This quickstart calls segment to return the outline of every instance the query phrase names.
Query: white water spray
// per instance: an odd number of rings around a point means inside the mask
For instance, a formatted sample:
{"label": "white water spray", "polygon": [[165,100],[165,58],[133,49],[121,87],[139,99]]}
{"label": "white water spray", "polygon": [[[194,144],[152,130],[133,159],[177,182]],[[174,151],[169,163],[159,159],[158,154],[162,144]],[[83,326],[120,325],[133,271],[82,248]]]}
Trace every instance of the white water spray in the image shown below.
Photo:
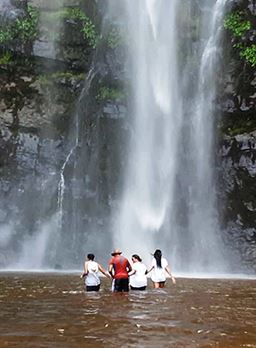
{"label": "white water spray", "polygon": [[[63,210],[63,203],[65,188],[65,171],[66,167],[69,163],[72,156],[75,152],[79,145],[80,139],[80,125],[79,114],[80,113],[76,112],[75,117],[74,138],[75,140],[74,145],[69,152],[60,170],[60,179],[58,185],[58,195],[57,200],[58,214],[59,228],[60,230],[62,226]],[[88,93],[91,83],[96,73],[96,70],[92,68],[89,72],[79,99],[77,104],[81,103],[81,98]],[[74,162],[74,171],[75,173],[77,163],[75,159]]]}
{"label": "white water spray", "polygon": [[129,32],[132,73],[133,101],[131,115],[133,115],[133,134],[129,147],[130,156],[120,215],[117,220],[115,244],[130,252],[134,252],[134,245],[139,245],[144,254],[153,250],[155,235],[163,226],[168,208],[172,203],[172,196],[176,167],[176,153],[182,118],[178,79],[176,35],[176,20],[175,16],[177,1],[152,0],[146,1],[133,1],[125,1]]}
{"label": "white water spray", "polygon": [[212,10],[208,12],[207,24],[202,29],[204,35],[208,32],[208,39],[203,50],[200,62],[198,84],[198,90],[194,100],[192,118],[192,126],[191,131],[193,134],[191,138],[191,160],[194,161],[195,169],[194,173],[191,173],[191,179],[188,224],[189,222],[189,233],[191,242],[190,259],[190,264],[188,268],[191,272],[203,270],[216,272],[225,270],[224,262],[221,251],[221,241],[219,238],[219,227],[217,211],[215,180],[214,175],[214,125],[216,97],[216,74],[221,57],[221,47],[220,42],[222,30],[224,12],[226,0],[217,0]]}
{"label": "white water spray", "polygon": [[62,224],[63,210],[63,200],[65,188],[65,179],[64,172],[67,165],[76,147],[76,146],[72,148],[68,154],[61,168],[60,173],[60,180],[58,186],[58,195],[57,199],[58,213],[59,218],[58,219],[59,223],[59,227],[60,229]]}
{"label": "white water spray", "polygon": [[[130,254],[136,252],[147,258],[150,252],[158,247],[162,248],[175,268],[184,272],[207,272],[222,271],[223,261],[219,248],[221,244],[218,237],[219,229],[215,194],[213,148],[214,129],[213,125],[214,111],[213,105],[216,94],[216,68],[219,56],[221,28],[226,0],[219,0],[215,3],[207,1],[208,9],[202,12],[201,22],[208,23],[207,27],[202,28],[198,41],[203,43],[197,54],[198,65],[195,69],[198,77],[197,91],[191,91],[189,101],[186,99],[183,87],[184,81],[189,85],[189,76],[185,76],[186,68],[178,66],[179,40],[177,33],[178,15],[181,4],[179,0],[126,0],[124,12],[127,25],[127,38],[129,45],[133,98],[131,107],[132,129],[132,136],[129,146],[129,155],[120,211],[115,217],[114,244]],[[189,142],[187,165],[181,162],[180,155]],[[181,194],[178,183],[185,192],[184,206],[178,205]],[[188,140],[182,132],[184,128],[188,128]],[[189,105],[193,105],[189,114],[190,120],[187,119]],[[192,47],[192,42],[185,42]]]}

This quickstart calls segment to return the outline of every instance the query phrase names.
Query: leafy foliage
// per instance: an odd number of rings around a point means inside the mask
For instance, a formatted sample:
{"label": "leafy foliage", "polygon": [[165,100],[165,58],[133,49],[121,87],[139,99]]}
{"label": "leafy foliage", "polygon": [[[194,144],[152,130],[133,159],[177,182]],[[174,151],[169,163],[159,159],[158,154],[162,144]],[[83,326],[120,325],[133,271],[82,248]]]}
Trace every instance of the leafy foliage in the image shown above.
{"label": "leafy foliage", "polygon": [[249,40],[250,33],[252,29],[252,24],[246,17],[246,13],[243,11],[236,11],[228,15],[224,21],[224,27],[229,31],[231,35],[233,48],[239,52],[240,57],[244,58],[246,62],[252,66],[256,66],[256,45],[251,43],[250,38]]}
{"label": "leafy foliage", "polygon": [[36,9],[29,5],[28,8],[28,17],[20,19],[18,19],[14,22],[4,27],[0,27],[0,44],[6,44],[14,40],[18,40],[22,43],[32,42],[37,37],[38,33],[37,29],[38,27],[38,22],[39,14]]}
{"label": "leafy foliage", "polygon": [[7,43],[7,42],[12,40],[13,36],[12,32],[11,32],[10,28],[7,27],[6,29],[2,28],[0,28],[0,44],[2,44]]}
{"label": "leafy foliage", "polygon": [[99,35],[97,33],[95,26],[91,20],[81,9],[73,7],[69,7],[61,10],[53,14],[51,19],[54,20],[57,18],[61,18],[67,20],[71,20],[80,22],[81,26],[81,32],[92,48],[96,48],[99,39]]}
{"label": "leafy foliage", "polygon": [[241,37],[243,35],[249,30],[251,29],[251,22],[247,20],[244,20],[243,17],[244,13],[241,11],[239,12],[237,12],[229,14],[228,16],[224,21],[224,25],[225,29],[227,29],[231,31],[233,35],[237,37]]}
{"label": "leafy foliage", "polygon": [[246,59],[253,67],[256,66],[256,44],[254,44],[248,47],[247,47],[240,52],[240,55]]}
{"label": "leafy foliage", "polygon": [[110,100],[123,99],[125,98],[125,93],[122,91],[115,88],[112,88],[104,86],[100,88],[98,93],[96,97],[97,100],[100,101]]}
{"label": "leafy foliage", "polygon": [[11,53],[7,52],[5,54],[0,57],[0,66],[5,65],[7,65],[11,63],[12,57]]}
{"label": "leafy foliage", "polygon": [[72,80],[77,81],[83,81],[85,77],[85,74],[81,73],[76,74],[72,72],[66,71],[61,71],[50,74],[40,75],[38,79],[39,83],[44,86],[51,85],[56,82],[57,82],[61,79],[63,79],[67,81],[67,82],[71,82]]}

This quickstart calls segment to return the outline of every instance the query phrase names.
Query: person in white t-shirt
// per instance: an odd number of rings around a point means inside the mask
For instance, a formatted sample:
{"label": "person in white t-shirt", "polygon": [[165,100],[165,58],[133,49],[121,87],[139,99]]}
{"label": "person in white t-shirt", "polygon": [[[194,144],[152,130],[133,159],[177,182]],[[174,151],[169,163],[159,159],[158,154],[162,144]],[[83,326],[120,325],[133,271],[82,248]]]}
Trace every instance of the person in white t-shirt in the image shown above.
{"label": "person in white t-shirt", "polygon": [[99,291],[100,287],[100,284],[99,271],[105,275],[105,276],[110,277],[110,275],[105,271],[101,265],[94,261],[95,256],[91,253],[87,255],[87,260],[84,264],[84,268],[83,272],[80,277],[82,278],[85,277],[85,281],[86,291]]}
{"label": "person in white t-shirt", "polygon": [[145,290],[147,285],[147,279],[146,274],[147,268],[142,262],[142,260],[139,255],[135,254],[133,255],[132,256],[132,263],[133,261],[132,270],[128,274],[130,277],[130,284],[131,290]]}
{"label": "person in white t-shirt", "polygon": [[152,271],[151,280],[153,281],[154,287],[155,288],[162,288],[165,286],[166,278],[166,274],[167,272],[170,276],[172,280],[173,284],[176,284],[176,281],[172,274],[167,261],[163,256],[162,258],[162,254],[161,250],[157,249],[156,249],[153,255],[154,257],[151,264],[151,268],[146,272],[146,274]]}

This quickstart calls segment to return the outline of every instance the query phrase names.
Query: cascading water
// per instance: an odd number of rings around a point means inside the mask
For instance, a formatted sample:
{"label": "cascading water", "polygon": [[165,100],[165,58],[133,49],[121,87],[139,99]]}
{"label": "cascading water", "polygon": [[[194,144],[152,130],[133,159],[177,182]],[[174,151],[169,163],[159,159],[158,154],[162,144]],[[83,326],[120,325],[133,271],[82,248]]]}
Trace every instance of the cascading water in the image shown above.
{"label": "cascading water", "polygon": [[189,211],[188,224],[191,244],[190,247],[190,265],[189,270],[201,270],[221,272],[225,269],[224,261],[222,255],[218,219],[216,203],[216,196],[214,162],[214,139],[215,135],[214,124],[214,119],[216,115],[216,75],[221,56],[221,47],[220,43],[221,35],[221,29],[223,25],[223,18],[226,0],[217,0],[213,7],[206,12],[202,28],[202,33],[207,33],[208,38],[205,42],[201,56],[198,77],[198,88],[193,100],[193,109],[191,123],[191,158],[194,163],[193,172],[190,172],[191,179],[189,201]]}
{"label": "cascading water", "polygon": [[[127,48],[127,63],[122,65],[122,54],[116,61],[103,43],[102,50],[96,50],[92,68],[88,73],[83,90],[78,101],[69,136],[57,146],[55,141],[48,141],[46,146],[40,143],[33,153],[38,152],[37,162],[44,174],[39,177],[29,174],[21,185],[17,184],[18,192],[22,191],[23,218],[5,227],[0,242],[7,250],[11,245],[12,255],[1,263],[16,268],[61,268],[68,269],[80,267],[85,252],[92,252],[105,258],[112,245],[123,249],[128,256],[135,252],[140,253],[145,261],[149,260],[151,252],[158,247],[163,250],[176,272],[225,272],[222,254],[215,194],[214,134],[215,100],[217,87],[216,77],[221,49],[221,30],[226,0],[185,1],[173,0],[125,0],[121,2],[109,1],[110,10],[118,13],[115,25],[122,21],[121,32],[126,32]],[[122,101],[100,101],[100,90],[107,91],[120,86],[123,76],[123,66],[127,73],[125,84],[131,86],[131,94],[128,100],[129,118]],[[122,135],[131,134],[125,158]],[[56,158],[53,165],[48,165],[44,152],[50,152],[52,158]],[[109,235],[110,225],[114,220],[114,232],[111,239]],[[110,222],[110,209],[115,211]],[[105,16],[112,26],[111,16]],[[125,173],[122,181],[120,173],[122,169]],[[12,205],[18,201],[16,195]]]}
{"label": "cascading water", "polygon": [[118,236],[115,242],[129,252],[134,251],[134,245],[138,245],[146,251],[152,251],[155,244],[154,239],[165,221],[168,208],[172,203],[172,194],[176,170],[176,152],[182,118],[178,79],[177,62],[176,30],[175,17],[177,1],[125,1],[128,26],[130,30],[129,34],[132,71],[133,103],[131,114],[134,114],[133,125],[133,132],[129,150],[130,154],[129,165],[123,197],[120,218],[117,223]]}
{"label": "cascading water", "polygon": [[[81,121],[83,113],[79,112],[79,108],[82,102],[82,98],[86,98],[92,82],[97,70],[92,67],[88,74],[78,101],[78,104],[74,119],[74,123],[71,130],[70,139],[71,148],[68,153],[60,171],[60,179],[58,185],[57,208],[58,206],[57,217],[58,225],[57,230],[51,240],[51,244],[50,248],[55,256],[54,257],[55,261],[59,265],[63,264],[64,254],[67,254],[67,244],[71,247],[73,256],[75,256],[77,249],[76,241],[74,236],[78,235],[80,231],[78,227],[80,225],[81,215],[76,209],[74,205],[77,199],[77,194],[80,199],[80,197],[77,191],[82,190],[82,186],[80,182],[81,176],[81,166],[83,167],[84,162],[81,153],[82,136],[81,133],[84,128]],[[67,225],[67,221],[69,221],[68,226],[75,230],[70,233],[65,233],[65,226]],[[69,172],[67,181],[65,175],[65,171]],[[65,192],[66,189],[70,192],[65,196]],[[65,202],[65,197],[68,201],[69,202]],[[78,185],[74,184],[78,181]]]}
{"label": "cascading water", "polygon": [[[115,217],[114,243],[129,253],[138,252],[148,259],[150,253],[158,246],[163,249],[176,270],[183,272],[224,272],[224,262],[220,253],[219,231],[215,192],[213,142],[214,136],[214,101],[216,93],[216,82],[215,76],[220,51],[219,44],[225,4],[226,0],[208,1],[201,5],[201,18],[193,18],[200,23],[197,47],[193,47],[193,42],[188,33],[183,43],[178,34],[179,17],[183,12],[183,5],[192,8],[200,5],[189,2],[182,4],[177,0],[127,0],[123,11],[127,25],[127,38],[129,50],[128,63],[131,67],[131,83],[133,96],[130,108],[132,120],[132,136],[129,144],[128,169],[126,174],[120,210]],[[192,57],[186,56],[183,67],[180,61],[181,47],[188,47],[187,51]],[[192,65],[190,59],[197,63]]]}

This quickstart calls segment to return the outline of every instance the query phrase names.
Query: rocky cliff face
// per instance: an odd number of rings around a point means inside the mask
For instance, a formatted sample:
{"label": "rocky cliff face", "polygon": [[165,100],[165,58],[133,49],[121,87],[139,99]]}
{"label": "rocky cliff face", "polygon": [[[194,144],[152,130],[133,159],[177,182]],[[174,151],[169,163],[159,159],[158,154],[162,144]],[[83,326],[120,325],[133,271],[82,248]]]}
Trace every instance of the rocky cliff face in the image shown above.
{"label": "rocky cliff face", "polygon": [[[1,72],[0,78],[1,82],[0,121],[1,126],[0,149],[1,194],[0,220],[2,232],[0,239],[0,268],[18,262],[24,264],[25,245],[36,245],[36,239],[40,229],[46,222],[57,214],[55,221],[47,227],[51,235],[57,235],[46,252],[48,260],[47,267],[58,267],[64,258],[68,262],[61,267],[77,266],[84,257],[84,245],[90,246],[90,240],[98,239],[100,244],[105,240],[106,246],[112,243],[105,218],[114,200],[115,192],[112,188],[117,188],[122,164],[120,146],[125,140],[125,124],[126,108],[124,102],[124,94],[119,86],[123,73],[119,58],[123,51],[118,52],[117,37],[108,23],[102,23],[102,12],[106,3],[101,1],[55,1],[6,1],[1,6],[0,26]],[[50,235],[41,240],[42,249],[49,244]],[[106,38],[100,36],[102,24],[105,28]],[[44,266],[38,257],[38,267]],[[62,236],[55,231],[61,228]],[[96,50],[97,39],[101,42]],[[77,233],[70,232],[74,227]],[[61,213],[62,221],[58,221]]]}
{"label": "rocky cliff face", "polygon": [[[220,190],[219,194],[222,207],[221,211],[223,224],[226,234],[227,243],[236,251],[236,261],[244,270],[253,268],[255,271],[256,247],[256,205],[255,201],[256,193],[256,124],[256,66],[251,53],[251,60],[244,58],[243,49],[251,48],[256,42],[256,16],[256,1],[233,1],[227,14],[227,19],[232,15],[238,15],[239,20],[227,28],[225,42],[227,46],[225,72],[222,79],[219,98],[222,117],[219,123],[220,137],[219,161],[220,179]],[[251,22],[247,29],[239,35],[234,35],[234,28],[242,28],[247,21]],[[255,50],[254,59],[256,58]]]}

